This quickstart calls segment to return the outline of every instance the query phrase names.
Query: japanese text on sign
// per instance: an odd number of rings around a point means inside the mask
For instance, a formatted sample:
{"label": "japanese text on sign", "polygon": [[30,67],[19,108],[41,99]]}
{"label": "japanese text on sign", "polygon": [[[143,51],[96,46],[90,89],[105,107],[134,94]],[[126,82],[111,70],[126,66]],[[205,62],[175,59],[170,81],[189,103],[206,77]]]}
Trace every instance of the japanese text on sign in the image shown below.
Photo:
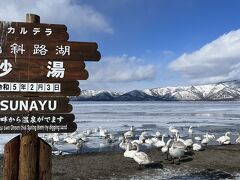
{"label": "japanese text on sign", "polygon": [[15,122],[21,124],[26,124],[30,123],[31,124],[42,123],[47,124],[45,123],[60,124],[64,119],[64,117],[60,116],[37,116],[31,115],[33,116],[21,116],[23,117],[17,116],[19,117],[4,116],[0,117],[0,122],[6,123],[10,123]]}
{"label": "japanese text on sign", "polygon": [[0,82],[0,92],[61,92],[61,84],[59,83],[25,83],[7,82]]}
{"label": "japanese text on sign", "polygon": [[[46,75],[47,77],[60,78],[64,78],[64,74],[65,70],[64,65],[62,61],[49,61],[47,67],[49,70],[47,74]],[[11,72],[13,67],[11,63],[7,61],[9,60],[5,58],[3,62],[0,61],[0,77],[1,77],[5,76]]]}
{"label": "japanese text on sign", "polygon": [[16,34],[16,33],[25,35],[26,34],[33,33],[31,34],[36,35],[42,31],[44,31],[46,35],[46,36],[50,36],[52,33],[52,29],[50,28],[41,29],[41,28],[34,27],[32,31],[30,32],[25,28],[27,27],[21,27],[19,32],[17,32],[15,27],[8,27],[7,32],[7,34]]}
{"label": "japanese text on sign", "polygon": [[[33,51],[31,53],[34,55],[39,55],[43,56],[47,55],[48,50],[47,45],[43,44],[34,44],[32,48],[33,48]],[[65,56],[70,56],[71,54],[71,47],[69,46],[60,45],[56,45],[55,52],[56,55]],[[26,51],[25,47],[24,49],[24,44],[20,44],[14,43],[12,44],[10,44],[10,53],[15,55],[20,54],[24,54]],[[3,51],[2,46],[0,46],[0,54],[5,53],[9,53]]]}

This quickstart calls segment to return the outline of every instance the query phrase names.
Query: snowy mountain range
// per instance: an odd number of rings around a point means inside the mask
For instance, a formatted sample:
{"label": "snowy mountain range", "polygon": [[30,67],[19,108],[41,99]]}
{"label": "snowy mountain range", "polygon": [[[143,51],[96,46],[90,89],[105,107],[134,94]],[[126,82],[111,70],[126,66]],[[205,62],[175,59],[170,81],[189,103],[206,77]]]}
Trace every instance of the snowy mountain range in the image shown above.
{"label": "snowy mountain range", "polygon": [[213,84],[202,85],[177,87],[169,87],[157,88],[141,90],[135,90],[125,93],[120,93],[108,91],[100,90],[102,91],[88,90],[82,90],[81,95],[77,97],[71,97],[71,100],[94,101],[223,101],[240,100],[240,80],[234,80],[236,81],[221,82]]}

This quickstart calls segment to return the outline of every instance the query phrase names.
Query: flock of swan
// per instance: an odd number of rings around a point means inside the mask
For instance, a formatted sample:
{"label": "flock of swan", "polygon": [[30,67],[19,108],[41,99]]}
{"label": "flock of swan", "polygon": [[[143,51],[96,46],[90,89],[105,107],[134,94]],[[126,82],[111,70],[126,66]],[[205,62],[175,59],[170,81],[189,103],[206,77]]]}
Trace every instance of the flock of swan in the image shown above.
{"label": "flock of swan", "polygon": [[[226,145],[231,144],[230,132],[227,132],[222,136],[216,139],[214,134],[209,134],[208,132],[201,137],[199,136],[193,136],[193,128],[191,125],[188,129],[188,136],[184,138],[181,137],[178,129],[173,127],[169,127],[169,135],[162,134],[158,131],[153,135],[151,135],[146,131],[141,132],[139,136],[133,126],[131,126],[130,130],[122,133],[120,137],[117,139],[114,134],[111,133],[106,129],[100,127],[93,130],[89,129],[85,131],[81,132],[76,131],[76,132],[70,134],[66,133],[61,134],[57,133],[50,135],[46,135],[43,137],[52,147],[53,152],[59,151],[54,144],[64,143],[73,144],[76,148],[77,152],[81,152],[84,144],[90,140],[91,136],[96,136],[102,139],[104,139],[107,144],[118,144],[120,148],[124,151],[124,157],[132,159],[137,162],[140,166],[148,164],[153,162],[148,155],[144,151],[140,151],[140,147],[145,145],[149,147],[153,147],[157,148],[164,154],[166,154],[168,160],[172,160],[174,164],[174,159],[178,159],[178,165],[182,157],[189,151],[198,151],[202,150],[204,146],[207,146],[210,142],[215,141],[222,145]],[[238,138],[234,141],[238,144],[240,144],[240,132]]]}

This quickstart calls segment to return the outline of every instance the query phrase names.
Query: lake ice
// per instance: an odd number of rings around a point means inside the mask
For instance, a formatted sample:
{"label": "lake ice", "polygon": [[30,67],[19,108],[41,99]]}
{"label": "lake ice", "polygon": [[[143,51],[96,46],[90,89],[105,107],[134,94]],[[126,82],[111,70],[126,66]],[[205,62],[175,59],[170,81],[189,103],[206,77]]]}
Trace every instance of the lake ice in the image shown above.
{"label": "lake ice", "polygon": [[[100,126],[107,129],[118,137],[123,132],[129,130],[130,126],[134,126],[137,132],[147,131],[151,134],[155,134],[156,131],[160,131],[163,134],[169,134],[168,127],[173,126],[179,129],[182,136],[186,135],[189,126],[193,126],[193,132],[197,135],[202,135],[208,132],[213,133],[217,136],[221,136],[227,131],[232,132],[232,137],[237,137],[237,134],[240,129],[240,102],[158,102],[105,102],[71,101],[73,108],[73,112],[75,115],[75,122],[77,123],[78,127],[77,131],[83,131],[89,129],[94,129]],[[107,150],[104,148],[105,144],[99,138],[93,137],[86,145],[85,151],[96,151]],[[11,134],[12,135],[1,135],[0,142],[0,153],[3,153],[3,147],[5,143],[15,136]],[[74,147],[70,145],[60,146],[67,151],[74,151]]]}

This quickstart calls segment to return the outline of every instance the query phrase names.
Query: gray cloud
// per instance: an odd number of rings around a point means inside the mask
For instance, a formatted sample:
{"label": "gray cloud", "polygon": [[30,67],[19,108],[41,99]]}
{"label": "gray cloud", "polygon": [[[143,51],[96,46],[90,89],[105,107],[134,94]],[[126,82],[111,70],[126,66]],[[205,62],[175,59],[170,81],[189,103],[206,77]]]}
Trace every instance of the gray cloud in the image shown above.
{"label": "gray cloud", "polygon": [[35,1],[31,0],[1,0],[0,3],[1,10],[0,13],[0,19],[8,21],[25,21],[25,13],[32,13],[37,14],[41,16],[41,22],[50,23],[58,23],[65,24],[76,30],[80,33],[83,33],[89,31],[111,33],[115,32],[103,15],[95,9],[89,6],[84,4],[80,4],[77,0],[39,0]]}
{"label": "gray cloud", "polygon": [[157,72],[157,68],[153,65],[144,63],[143,60],[136,57],[131,57],[127,55],[124,55],[120,56],[103,57],[100,62],[96,64],[92,63],[87,68],[89,71],[90,76],[89,81],[102,82],[125,82],[138,81],[151,80],[155,78]]}
{"label": "gray cloud", "polygon": [[221,36],[215,40],[205,45],[197,51],[190,53],[185,53],[168,65],[171,70],[173,70],[182,73],[185,77],[190,79],[194,82],[198,82],[202,83],[223,81],[236,79],[240,79],[240,69],[239,71],[240,63],[240,53],[239,49],[240,45],[240,29],[229,32]]}

